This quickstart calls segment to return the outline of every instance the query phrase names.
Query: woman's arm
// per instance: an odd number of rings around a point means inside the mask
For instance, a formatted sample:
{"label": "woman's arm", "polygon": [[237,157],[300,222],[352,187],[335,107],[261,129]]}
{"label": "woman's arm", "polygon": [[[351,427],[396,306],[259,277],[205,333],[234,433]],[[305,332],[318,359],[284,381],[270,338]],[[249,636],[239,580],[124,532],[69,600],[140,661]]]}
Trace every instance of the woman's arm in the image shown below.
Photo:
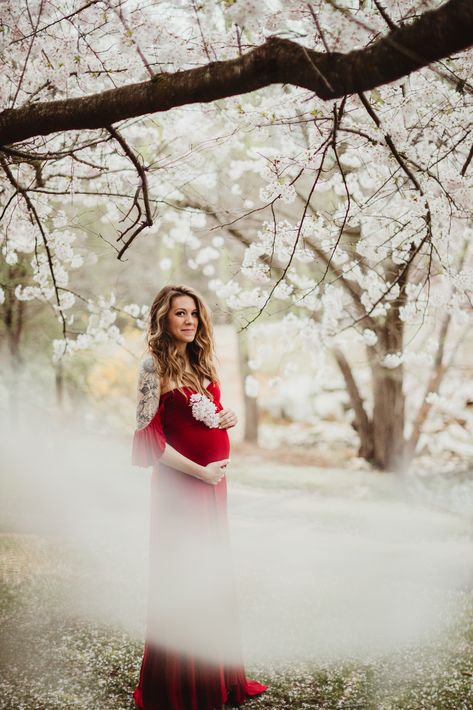
{"label": "woman's arm", "polygon": [[225,459],[221,461],[216,461],[211,463],[206,466],[203,466],[187,458],[175,449],[166,443],[164,451],[160,459],[163,463],[184,473],[200,479],[207,483],[213,484],[218,483],[225,473],[225,469],[229,459]]}
{"label": "woman's arm", "polygon": [[211,463],[206,466],[202,466],[184,456],[166,442],[160,415],[160,381],[154,365],[153,357],[149,355],[140,362],[136,416],[136,428],[134,436],[132,462],[137,465],[144,467],[157,464],[161,461],[165,464],[182,472],[200,479],[205,482],[212,484],[218,483],[224,474],[228,459]]}

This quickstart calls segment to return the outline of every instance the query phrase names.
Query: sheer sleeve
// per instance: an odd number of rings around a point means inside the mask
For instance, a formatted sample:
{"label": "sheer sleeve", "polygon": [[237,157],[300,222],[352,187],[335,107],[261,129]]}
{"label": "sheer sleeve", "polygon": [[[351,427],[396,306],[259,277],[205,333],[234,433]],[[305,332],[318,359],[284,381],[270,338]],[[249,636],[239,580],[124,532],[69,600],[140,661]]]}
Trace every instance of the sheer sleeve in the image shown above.
{"label": "sheer sleeve", "polygon": [[153,359],[150,354],[144,358],[140,364],[138,379],[136,418],[136,427],[133,438],[132,455],[132,464],[137,466],[146,467],[156,464],[163,454],[166,442],[162,421],[163,405],[160,401],[160,384],[155,368]]}

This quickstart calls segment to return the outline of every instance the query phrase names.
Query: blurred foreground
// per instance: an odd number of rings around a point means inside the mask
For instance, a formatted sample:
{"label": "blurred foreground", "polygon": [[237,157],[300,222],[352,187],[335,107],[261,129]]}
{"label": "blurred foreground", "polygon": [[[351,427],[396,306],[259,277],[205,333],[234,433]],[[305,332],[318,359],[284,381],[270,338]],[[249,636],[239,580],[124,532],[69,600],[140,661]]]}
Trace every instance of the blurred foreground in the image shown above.
{"label": "blurred foreground", "polygon": [[[259,449],[233,456],[228,474],[229,520],[240,604],[240,615],[247,674],[271,685],[269,692],[247,705],[271,708],[356,708],[383,710],[418,708],[469,710],[473,693],[473,483],[467,471],[457,475],[434,471],[396,476],[365,471],[279,465]],[[131,693],[138,677],[145,627],[148,529],[149,471],[129,466],[129,442],[56,431],[47,437],[37,429],[24,442],[13,438],[2,441],[5,465],[1,509],[0,568],[2,583],[2,635],[0,708],[29,710],[75,708],[132,709]]]}

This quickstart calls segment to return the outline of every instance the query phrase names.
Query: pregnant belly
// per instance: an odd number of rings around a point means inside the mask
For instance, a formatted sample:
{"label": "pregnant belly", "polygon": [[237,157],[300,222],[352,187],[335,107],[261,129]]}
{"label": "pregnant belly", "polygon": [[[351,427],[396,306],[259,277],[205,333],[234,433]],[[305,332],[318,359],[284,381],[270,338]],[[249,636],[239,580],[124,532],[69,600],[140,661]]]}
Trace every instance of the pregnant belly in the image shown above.
{"label": "pregnant belly", "polygon": [[230,453],[230,443],[227,429],[210,428],[203,424],[196,425],[175,431],[170,435],[167,436],[167,442],[183,455],[201,465],[206,465],[211,462],[228,458]]}

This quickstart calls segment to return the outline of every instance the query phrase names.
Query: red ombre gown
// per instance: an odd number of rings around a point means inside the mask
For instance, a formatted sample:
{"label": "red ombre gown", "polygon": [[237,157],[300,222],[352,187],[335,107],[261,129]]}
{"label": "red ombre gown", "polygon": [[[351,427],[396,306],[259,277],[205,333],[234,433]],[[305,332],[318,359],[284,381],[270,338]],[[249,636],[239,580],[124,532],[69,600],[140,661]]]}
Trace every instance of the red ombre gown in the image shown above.
{"label": "red ombre gown", "polygon": [[[185,397],[177,388],[161,394],[156,414],[146,426],[134,432],[132,462],[139,466],[153,466],[151,488],[150,569],[147,633],[138,687],[134,691],[135,704],[142,710],[219,710],[224,703],[238,707],[248,698],[262,694],[268,686],[246,678],[241,653],[238,610],[227,521],[227,487],[225,475],[215,486],[165,465],[159,461],[166,442],[186,457],[202,465],[229,457],[230,446],[227,430],[210,427],[194,418],[189,400],[193,390],[184,386]],[[219,384],[213,381],[207,388],[213,397],[218,412],[222,409]],[[205,649],[207,642],[212,651],[210,660],[200,653],[182,649],[191,637],[193,647]],[[198,581],[192,584],[198,571]]]}

